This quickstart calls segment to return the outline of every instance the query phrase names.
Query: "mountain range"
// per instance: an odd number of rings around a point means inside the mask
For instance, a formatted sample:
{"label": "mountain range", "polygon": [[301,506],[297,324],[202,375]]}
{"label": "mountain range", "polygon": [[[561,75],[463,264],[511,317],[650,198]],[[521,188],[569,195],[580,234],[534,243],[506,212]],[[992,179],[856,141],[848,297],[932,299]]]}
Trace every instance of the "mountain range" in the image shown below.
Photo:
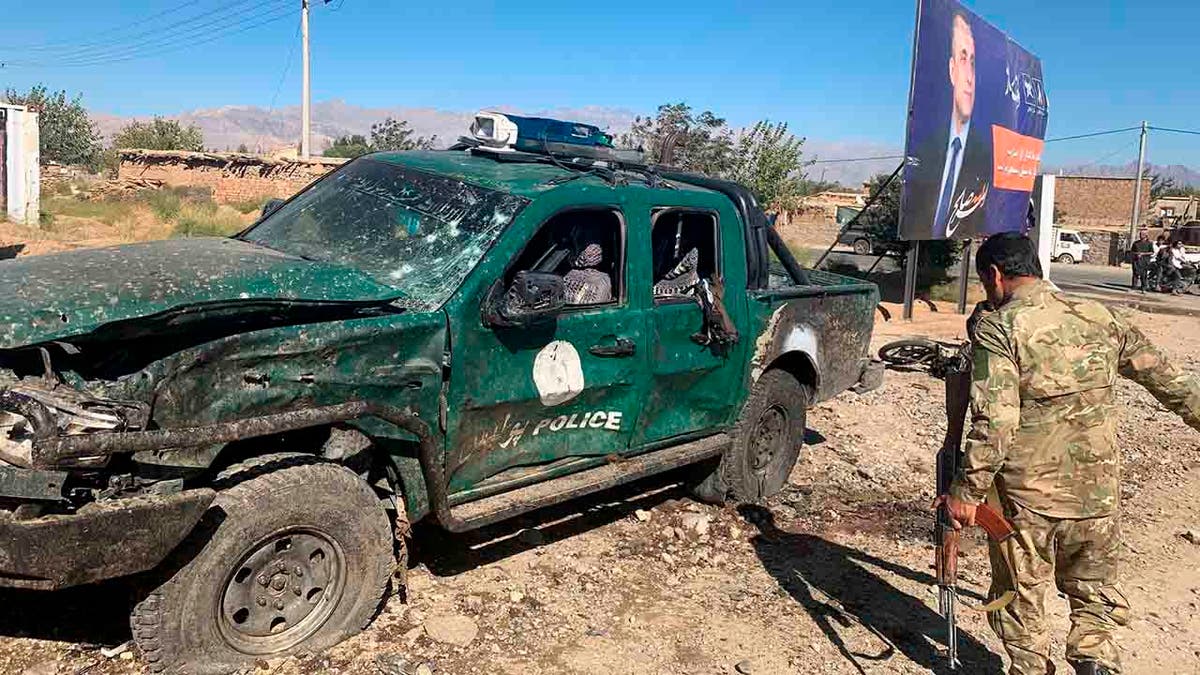
{"label": "mountain range", "polygon": [[[341,135],[369,134],[371,125],[389,117],[407,121],[417,136],[436,136],[438,147],[444,147],[466,133],[473,117],[473,112],[414,107],[368,108],[335,99],[313,103],[311,115],[313,151],[320,153]],[[300,135],[300,106],[269,108],[233,105],[183,112],[169,117],[202,129],[206,147],[216,150],[233,150],[242,145],[255,152],[266,152],[294,146]],[[835,161],[852,158],[891,157],[903,154],[899,146],[869,141],[816,139],[808,138],[804,147],[805,157],[819,161],[808,169],[809,178],[856,187],[875,174],[892,172],[898,159],[883,159],[848,162]],[[510,106],[500,105],[488,109],[589,123],[613,133],[629,130],[638,113],[626,109],[601,106],[550,109],[520,112]],[[1137,168],[1133,164],[1047,167],[1050,172],[1080,175],[1131,176]],[[1183,165],[1149,166],[1149,172],[1173,178],[1177,186],[1200,186],[1200,172]],[[94,112],[92,116],[106,140],[134,118]]]}

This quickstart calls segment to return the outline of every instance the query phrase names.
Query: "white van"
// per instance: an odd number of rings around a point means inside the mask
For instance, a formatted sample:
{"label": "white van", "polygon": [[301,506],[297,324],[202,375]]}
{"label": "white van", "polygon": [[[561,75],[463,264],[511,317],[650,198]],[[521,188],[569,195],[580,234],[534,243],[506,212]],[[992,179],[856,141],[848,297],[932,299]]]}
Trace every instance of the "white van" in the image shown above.
{"label": "white van", "polygon": [[1052,255],[1053,260],[1060,263],[1073,264],[1083,262],[1084,252],[1090,249],[1090,245],[1083,242],[1079,232],[1075,230],[1053,227],[1053,234],[1054,247]]}

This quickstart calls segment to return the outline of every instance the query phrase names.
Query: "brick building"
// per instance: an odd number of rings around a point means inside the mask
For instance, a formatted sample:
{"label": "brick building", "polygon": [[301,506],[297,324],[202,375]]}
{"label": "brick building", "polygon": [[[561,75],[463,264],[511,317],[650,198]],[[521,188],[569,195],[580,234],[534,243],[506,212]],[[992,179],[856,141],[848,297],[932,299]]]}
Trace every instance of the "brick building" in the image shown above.
{"label": "brick building", "polygon": [[[1133,177],[1065,176],[1056,176],[1055,209],[1055,224],[1082,229],[1128,229],[1135,185]],[[1150,178],[1142,178],[1140,215],[1143,223],[1149,223],[1155,216],[1150,207]]]}
{"label": "brick building", "polygon": [[284,198],[289,197],[308,184],[347,160],[315,157],[308,160],[289,158],[274,158],[234,153],[220,153],[140,150],[121,150],[119,154],[118,178],[151,180],[172,187],[201,187],[211,189],[214,202],[231,203],[274,197]]}

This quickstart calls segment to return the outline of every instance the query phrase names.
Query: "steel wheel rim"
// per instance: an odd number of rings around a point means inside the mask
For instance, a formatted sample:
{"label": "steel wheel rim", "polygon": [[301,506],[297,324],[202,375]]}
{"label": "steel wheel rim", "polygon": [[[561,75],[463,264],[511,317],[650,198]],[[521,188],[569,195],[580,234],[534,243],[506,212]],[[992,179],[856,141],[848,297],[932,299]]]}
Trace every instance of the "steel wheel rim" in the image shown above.
{"label": "steel wheel rim", "polygon": [[277,653],[294,647],[310,637],[324,625],[338,605],[346,585],[347,571],[343,549],[328,535],[314,528],[289,528],[269,535],[249,547],[226,577],[220,589],[216,606],[218,628],[228,643],[243,653],[261,655]]}
{"label": "steel wheel rim", "polygon": [[913,364],[922,362],[934,356],[934,348],[928,345],[914,344],[908,344],[888,348],[884,357],[887,361],[897,364]]}
{"label": "steel wheel rim", "polygon": [[788,412],[780,405],[772,405],[761,413],[756,424],[753,438],[751,458],[752,464],[751,469],[756,476],[764,476],[775,459],[780,455],[787,438]]}

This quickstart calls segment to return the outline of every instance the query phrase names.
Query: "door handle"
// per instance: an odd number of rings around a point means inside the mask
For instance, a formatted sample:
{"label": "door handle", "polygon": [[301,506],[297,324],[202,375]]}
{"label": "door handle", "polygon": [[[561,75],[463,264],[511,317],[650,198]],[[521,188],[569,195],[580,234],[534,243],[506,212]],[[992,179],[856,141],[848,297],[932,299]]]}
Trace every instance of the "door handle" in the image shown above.
{"label": "door handle", "polygon": [[633,341],[627,338],[618,337],[613,345],[594,345],[589,348],[589,353],[596,356],[603,357],[622,357],[633,356],[636,352],[636,347]]}

